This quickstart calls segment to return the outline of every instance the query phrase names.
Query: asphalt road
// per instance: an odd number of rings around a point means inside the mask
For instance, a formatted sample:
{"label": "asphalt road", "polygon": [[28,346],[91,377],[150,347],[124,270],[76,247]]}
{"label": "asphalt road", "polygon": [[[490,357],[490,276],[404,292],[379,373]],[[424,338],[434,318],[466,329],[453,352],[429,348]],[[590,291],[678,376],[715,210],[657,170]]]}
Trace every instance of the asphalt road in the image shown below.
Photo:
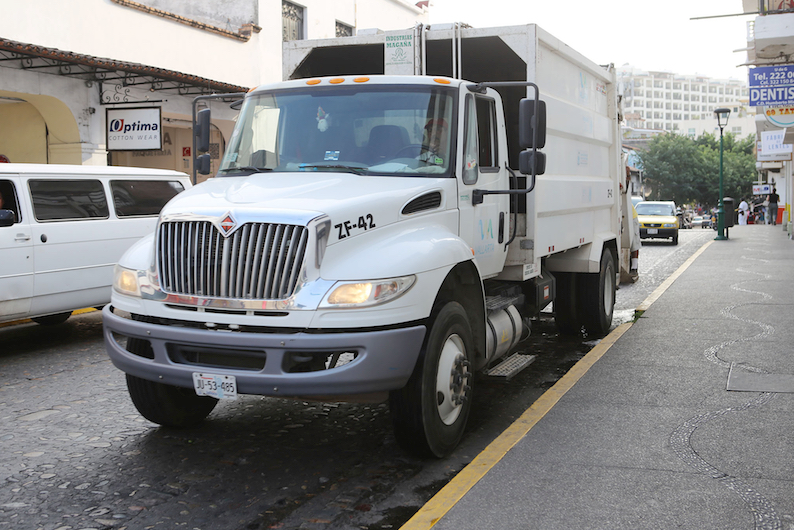
{"label": "asphalt road", "polygon": [[[101,333],[101,315],[97,312],[74,317],[59,326],[43,327],[28,322],[0,328],[0,468],[0,529],[78,529],[143,528],[232,529],[303,528],[310,529],[397,528],[569,369],[595,343],[586,337],[575,340],[559,338],[550,318],[541,318],[521,348],[539,355],[537,361],[507,384],[478,381],[477,395],[468,432],[455,454],[444,460],[419,460],[405,454],[394,441],[387,405],[311,403],[249,396],[220,404],[201,428],[186,430],[163,429],[141,418],[129,400],[123,374],[112,366],[105,353]],[[682,230],[678,246],[649,240],[640,252],[640,278],[635,284],[622,284],[617,297],[615,325],[633,318],[634,308],[714,234],[713,230]]]}

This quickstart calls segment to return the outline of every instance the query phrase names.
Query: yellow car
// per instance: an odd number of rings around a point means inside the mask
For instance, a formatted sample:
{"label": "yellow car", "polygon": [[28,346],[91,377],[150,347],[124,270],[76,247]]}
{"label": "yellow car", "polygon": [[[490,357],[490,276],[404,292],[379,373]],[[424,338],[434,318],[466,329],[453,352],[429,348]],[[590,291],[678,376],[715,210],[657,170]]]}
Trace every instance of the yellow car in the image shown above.
{"label": "yellow car", "polygon": [[671,239],[674,245],[678,245],[679,218],[676,215],[676,204],[672,201],[644,201],[638,203],[635,207],[638,217],[640,225],[640,239],[653,238]]}

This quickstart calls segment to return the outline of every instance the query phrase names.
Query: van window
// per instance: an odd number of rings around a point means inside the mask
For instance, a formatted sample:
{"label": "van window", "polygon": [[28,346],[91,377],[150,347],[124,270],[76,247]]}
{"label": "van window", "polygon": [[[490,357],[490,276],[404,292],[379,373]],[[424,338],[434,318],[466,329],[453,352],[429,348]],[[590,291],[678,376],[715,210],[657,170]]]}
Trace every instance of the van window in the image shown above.
{"label": "van window", "polygon": [[34,216],[39,221],[50,221],[84,219],[107,219],[110,215],[106,196],[102,184],[99,180],[70,180],[66,179],[50,180],[30,179],[29,185],[33,206]]}
{"label": "van window", "polygon": [[177,194],[184,190],[183,184],[178,181],[152,181],[130,180],[113,180],[110,184],[115,209],[118,217],[140,216],[157,216],[165,204]]}
{"label": "van window", "polygon": [[20,222],[20,209],[18,205],[16,190],[13,182],[6,180],[0,180],[0,209],[11,210],[14,214],[16,223]]}

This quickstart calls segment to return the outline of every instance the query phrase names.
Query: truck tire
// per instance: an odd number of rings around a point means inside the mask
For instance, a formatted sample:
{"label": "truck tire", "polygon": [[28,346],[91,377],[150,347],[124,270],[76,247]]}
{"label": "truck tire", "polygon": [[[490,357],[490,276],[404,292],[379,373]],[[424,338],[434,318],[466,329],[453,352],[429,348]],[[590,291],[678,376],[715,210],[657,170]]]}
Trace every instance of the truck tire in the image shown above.
{"label": "truck tire", "polygon": [[49,326],[57,325],[64,322],[71,316],[72,312],[69,311],[61,313],[38,317],[34,317],[30,320],[40,325]]}
{"label": "truck tire", "polygon": [[554,304],[555,324],[561,334],[571,336],[581,335],[583,324],[579,315],[577,299],[577,273],[554,273],[556,280],[556,297],[553,303]]}
{"label": "truck tire", "polygon": [[185,428],[194,426],[202,422],[216,406],[218,400],[211,397],[197,395],[193,390],[151,381],[127,374],[126,378],[129,394],[137,410],[148,420],[166,427]]}
{"label": "truck tire", "polygon": [[585,329],[589,335],[600,336],[606,335],[611,326],[614,309],[616,285],[615,261],[609,249],[605,248],[602,253],[599,273],[584,274],[580,275],[582,297],[581,302],[583,311],[582,318]]}
{"label": "truck tire", "polygon": [[473,341],[466,312],[458,302],[447,302],[434,319],[413,373],[405,387],[390,393],[390,407],[396,440],[404,449],[415,456],[442,458],[451,453],[458,444],[464,432],[472,402],[473,376]]}

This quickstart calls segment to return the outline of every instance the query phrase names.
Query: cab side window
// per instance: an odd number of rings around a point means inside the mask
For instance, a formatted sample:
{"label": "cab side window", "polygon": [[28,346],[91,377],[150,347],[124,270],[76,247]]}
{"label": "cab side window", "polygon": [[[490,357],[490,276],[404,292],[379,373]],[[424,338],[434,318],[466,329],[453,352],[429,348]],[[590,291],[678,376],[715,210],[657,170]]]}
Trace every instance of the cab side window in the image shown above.
{"label": "cab side window", "polygon": [[484,97],[476,97],[478,129],[479,159],[479,165],[482,170],[493,169],[498,169],[499,165],[498,158],[498,147],[496,130],[496,122],[495,101]]}
{"label": "cab side window", "polygon": [[113,180],[110,185],[117,217],[148,216],[157,216],[168,201],[179,193],[184,190],[183,184],[178,181],[152,181],[130,180]]}
{"label": "cab side window", "polygon": [[106,195],[102,183],[98,180],[76,180],[60,179],[56,180],[30,179],[29,185],[33,207],[34,217],[39,221],[52,221],[86,219],[107,219],[109,215],[109,209]]}
{"label": "cab side window", "polygon": [[9,210],[14,212],[15,224],[20,222],[21,218],[16,189],[13,182],[6,180],[0,180],[0,209]]}

